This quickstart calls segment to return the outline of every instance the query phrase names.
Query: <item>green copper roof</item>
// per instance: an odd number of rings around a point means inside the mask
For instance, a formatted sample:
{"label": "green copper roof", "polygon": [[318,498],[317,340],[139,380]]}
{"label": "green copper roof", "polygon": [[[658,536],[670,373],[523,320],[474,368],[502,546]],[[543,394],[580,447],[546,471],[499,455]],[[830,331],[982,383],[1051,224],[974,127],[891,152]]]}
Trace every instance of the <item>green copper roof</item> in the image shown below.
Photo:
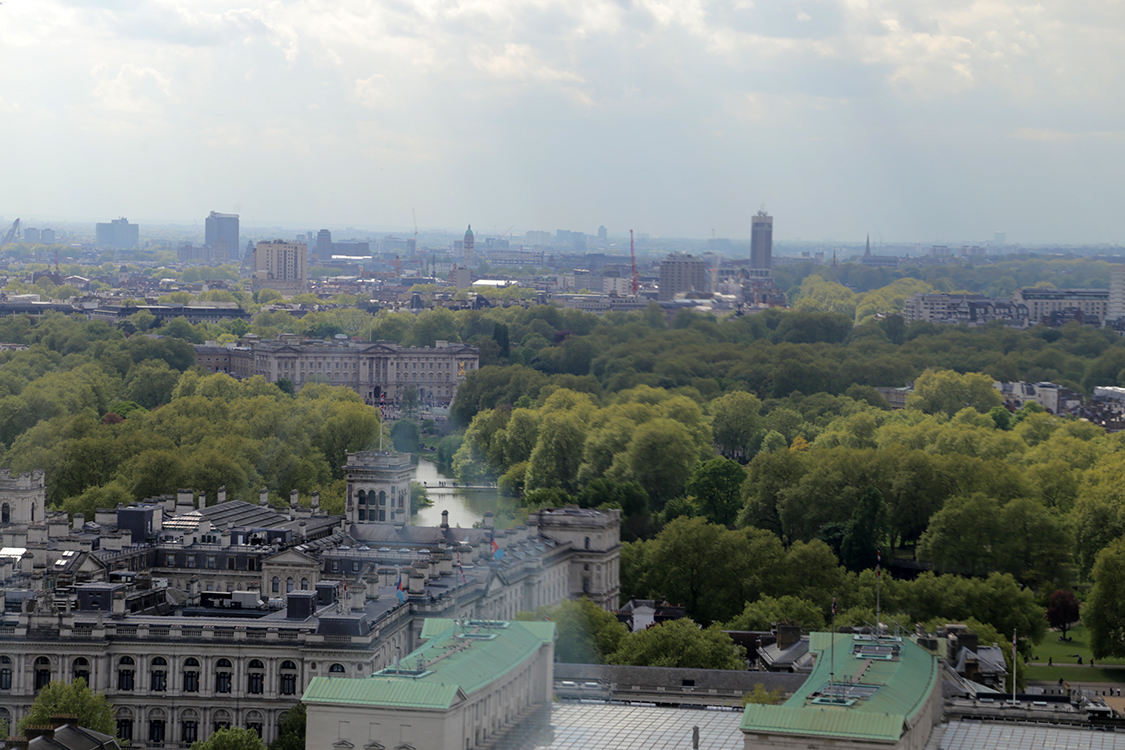
{"label": "green copper roof", "polygon": [[[802,686],[781,706],[749,705],[744,712],[741,728],[746,732],[771,732],[805,735],[829,735],[897,742],[905,727],[924,707],[938,680],[938,663],[932,654],[908,640],[892,639],[879,644],[867,637],[836,633],[833,659],[833,634],[813,633],[810,637],[810,650],[817,654],[814,670]],[[844,697],[844,704],[833,705],[817,702],[826,693],[832,671],[833,692]],[[875,652],[888,650],[888,643],[898,652],[893,658],[880,658]],[[870,653],[856,656],[856,651],[865,646]]]}
{"label": "green copper roof", "polygon": [[454,628],[452,619],[429,618],[424,621],[422,636],[427,642],[401,660],[398,675],[391,668],[366,678],[315,677],[302,697],[303,702],[447,709],[458,700],[483,688],[521,664],[543,646],[554,641],[556,628],[553,622],[505,622]]}

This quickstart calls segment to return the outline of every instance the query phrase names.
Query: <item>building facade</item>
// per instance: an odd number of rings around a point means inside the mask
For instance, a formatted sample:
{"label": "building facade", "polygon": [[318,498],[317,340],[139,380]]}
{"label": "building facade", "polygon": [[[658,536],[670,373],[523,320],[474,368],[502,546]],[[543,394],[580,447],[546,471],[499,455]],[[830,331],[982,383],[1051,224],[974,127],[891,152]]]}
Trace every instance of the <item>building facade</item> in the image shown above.
{"label": "building facade", "polygon": [[307,275],[307,243],[294,241],[274,240],[258,243],[254,250],[253,259],[252,290],[257,291],[264,289],[273,289],[289,296],[308,292]]}
{"label": "building facade", "polygon": [[139,226],[128,222],[126,218],[122,217],[107,223],[96,223],[96,242],[97,246],[119,249],[132,249],[139,246]]}
{"label": "building facade", "polygon": [[239,345],[228,348],[209,345],[196,346],[200,365],[213,372],[225,372],[242,378],[261,374],[270,383],[286,378],[298,389],[310,381],[349,387],[371,404],[399,402],[407,388],[413,387],[422,402],[441,404],[451,402],[459,385],[467,374],[479,368],[479,349],[473,346],[437,341],[435,347],[404,347],[387,342],[331,342],[293,338],[263,342],[246,338]]}
{"label": "building facade", "polygon": [[1070,311],[1079,311],[1081,319],[1085,322],[1096,324],[1108,319],[1111,293],[1109,289],[1063,289],[1041,288],[1020,288],[1013,296],[1013,302],[1026,305],[1031,325],[1047,322],[1053,314],[1064,313]]}
{"label": "building facade", "polygon": [[223,214],[211,211],[205,222],[205,245],[211,249],[210,260],[221,262],[226,262],[237,257],[240,248],[239,214]]}
{"label": "building facade", "polygon": [[15,723],[29,710],[39,690],[51,682],[83,678],[115,707],[119,735],[136,748],[185,748],[223,726],[247,726],[271,742],[284,715],[318,677],[366,678],[399,662],[422,642],[428,618],[495,621],[581,595],[588,588],[591,599],[617,607],[620,513],[571,508],[540,510],[523,526],[497,531],[486,514],[484,528],[417,527],[404,523],[357,523],[321,512],[316,496],[308,507],[290,495],[288,506],[271,505],[264,493],[258,504],[199,497],[189,491],[67,522],[66,514],[43,515],[45,484],[42,472],[14,476],[0,472],[0,508],[7,507],[7,521],[0,525],[0,718]]}
{"label": "building facade", "polygon": [[706,277],[704,261],[689,254],[673,253],[660,263],[659,276],[658,299],[662,301],[666,301],[674,299],[677,293],[690,292],[702,292],[706,290]]}

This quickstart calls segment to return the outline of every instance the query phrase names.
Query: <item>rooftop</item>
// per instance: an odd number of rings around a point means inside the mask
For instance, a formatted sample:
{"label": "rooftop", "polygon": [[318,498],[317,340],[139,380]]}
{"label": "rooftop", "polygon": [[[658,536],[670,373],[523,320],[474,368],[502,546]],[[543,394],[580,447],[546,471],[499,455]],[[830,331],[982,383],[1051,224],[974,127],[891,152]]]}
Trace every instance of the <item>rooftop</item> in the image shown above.
{"label": "rooftop", "polygon": [[938,662],[932,654],[914,643],[899,638],[844,634],[814,633],[810,637],[810,650],[817,655],[815,668],[803,685],[781,706],[750,705],[744,710],[741,728],[745,731],[761,731],[800,735],[837,736],[893,742],[899,740],[905,724],[924,707],[938,678]]}
{"label": "rooftop", "polygon": [[551,622],[466,621],[455,628],[453,619],[426,618],[421,636],[428,641],[403,659],[400,664],[363,679],[315,677],[301,699],[307,703],[315,703],[445,709],[467,696],[485,687],[518,666],[544,645],[555,640],[556,625]]}

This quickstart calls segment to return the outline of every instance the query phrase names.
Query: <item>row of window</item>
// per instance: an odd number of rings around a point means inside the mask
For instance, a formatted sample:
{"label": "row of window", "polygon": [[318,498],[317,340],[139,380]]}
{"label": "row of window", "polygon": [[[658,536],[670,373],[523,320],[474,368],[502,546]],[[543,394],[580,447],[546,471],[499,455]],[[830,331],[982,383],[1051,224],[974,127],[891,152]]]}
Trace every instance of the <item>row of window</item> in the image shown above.
{"label": "row of window", "polygon": [[[192,719],[184,719],[179,722],[180,730],[180,742],[186,744],[196,743],[199,739],[199,722]],[[153,719],[149,720],[148,743],[160,745],[165,742],[167,725],[165,719]],[[134,738],[133,720],[129,718],[122,718],[117,720],[117,735],[120,739],[131,742]],[[263,735],[263,724],[259,722],[248,722],[245,727],[255,732],[260,739]],[[230,722],[218,721],[213,723],[213,733],[230,726]]]}

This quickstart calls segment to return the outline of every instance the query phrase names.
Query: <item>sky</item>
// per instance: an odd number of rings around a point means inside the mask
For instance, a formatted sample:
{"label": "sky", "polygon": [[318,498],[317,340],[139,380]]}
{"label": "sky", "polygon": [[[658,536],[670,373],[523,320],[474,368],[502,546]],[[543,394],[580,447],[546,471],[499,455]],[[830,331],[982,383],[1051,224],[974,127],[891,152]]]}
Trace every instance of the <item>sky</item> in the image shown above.
{"label": "sky", "polygon": [[406,228],[459,229],[471,222],[479,234],[564,229],[673,237],[749,237],[751,214],[763,207],[775,217],[775,239],[908,242],[982,242],[1004,231],[1009,243],[1125,244],[1125,0],[381,0],[4,0],[0,8],[0,217],[97,220],[170,221],[202,221],[210,210],[241,213],[244,223]]}

